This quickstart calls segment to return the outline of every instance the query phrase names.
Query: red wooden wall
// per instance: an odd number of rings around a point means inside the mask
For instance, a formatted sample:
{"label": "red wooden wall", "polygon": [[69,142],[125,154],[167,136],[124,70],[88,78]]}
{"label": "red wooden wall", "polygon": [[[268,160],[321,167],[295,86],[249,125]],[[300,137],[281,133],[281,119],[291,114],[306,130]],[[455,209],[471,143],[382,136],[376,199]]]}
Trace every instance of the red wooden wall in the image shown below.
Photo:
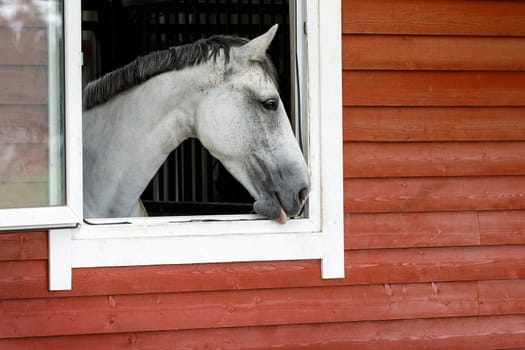
{"label": "red wooden wall", "polygon": [[525,349],[525,1],[430,0],[426,1],[343,0],[344,136],[346,280],[321,280],[318,261],[82,269],[73,271],[73,292],[47,292],[47,232],[0,234],[0,349],[31,349],[404,349]]}

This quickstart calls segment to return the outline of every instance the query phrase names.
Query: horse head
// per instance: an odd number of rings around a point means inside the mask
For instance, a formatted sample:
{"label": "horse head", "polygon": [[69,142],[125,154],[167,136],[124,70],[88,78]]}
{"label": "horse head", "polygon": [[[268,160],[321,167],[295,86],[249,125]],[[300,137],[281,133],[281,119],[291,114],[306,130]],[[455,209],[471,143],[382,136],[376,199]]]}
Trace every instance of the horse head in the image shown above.
{"label": "horse head", "polygon": [[233,47],[227,59],[210,62],[216,74],[211,74],[207,88],[203,92],[196,113],[194,125],[195,133],[202,143],[231,173],[250,193],[255,198],[254,211],[285,224],[287,217],[295,216],[299,214],[308,196],[310,184],[307,166],[297,141],[294,136],[291,126],[279,94],[273,66],[265,54],[277,31],[276,25],[267,32],[241,46]]}

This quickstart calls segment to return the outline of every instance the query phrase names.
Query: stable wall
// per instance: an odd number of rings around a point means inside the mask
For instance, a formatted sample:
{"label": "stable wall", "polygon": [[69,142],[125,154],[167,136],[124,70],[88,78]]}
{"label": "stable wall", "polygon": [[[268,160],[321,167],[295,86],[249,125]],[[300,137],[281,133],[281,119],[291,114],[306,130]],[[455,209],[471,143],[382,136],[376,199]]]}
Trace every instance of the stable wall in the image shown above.
{"label": "stable wall", "polygon": [[343,38],[345,221],[346,278],[342,280],[321,280],[319,263],[314,261],[81,269],[74,269],[72,292],[49,292],[47,288],[47,232],[0,234],[0,349],[283,349],[525,349],[525,1],[374,1],[342,0]]}

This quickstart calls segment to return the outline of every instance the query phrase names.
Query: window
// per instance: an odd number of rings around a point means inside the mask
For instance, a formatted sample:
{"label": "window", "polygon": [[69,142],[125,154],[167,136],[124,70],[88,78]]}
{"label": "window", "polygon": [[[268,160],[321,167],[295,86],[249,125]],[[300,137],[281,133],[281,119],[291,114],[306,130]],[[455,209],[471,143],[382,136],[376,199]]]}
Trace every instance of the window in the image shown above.
{"label": "window", "polygon": [[[336,1],[306,1],[296,0],[291,15],[291,31],[297,34],[290,39],[295,52],[305,51],[292,63],[304,69],[304,76],[299,77],[293,97],[304,96],[292,105],[297,109],[295,124],[301,130],[312,182],[308,213],[305,217],[290,221],[283,226],[254,215],[218,215],[210,221],[208,215],[175,217],[135,218],[121,222],[99,220],[93,225],[82,220],[81,206],[75,205],[71,223],[79,225],[70,229],[54,229],[50,231],[49,257],[50,269],[50,289],[71,289],[71,269],[81,267],[148,265],[214,262],[321,259],[323,278],[336,278],[344,275],[342,176],[342,150],[340,20],[340,3]],[[79,145],[81,130],[80,44],[81,34],[81,8],[79,0],[72,0],[64,3],[65,149],[66,208],[81,201],[81,151]],[[53,227],[58,221],[51,217],[48,226]],[[50,95],[57,94],[58,89],[54,86]],[[24,228],[15,224],[12,228]],[[68,193],[77,197],[68,197]]]}
{"label": "window", "polygon": [[[84,84],[126,64],[139,56],[174,46],[192,43],[199,39],[224,34],[252,38],[263,33],[275,23],[279,23],[279,30],[270,47],[270,55],[277,69],[281,96],[286,110],[293,124],[299,125],[294,117],[297,107],[295,83],[295,58],[290,54],[297,51],[291,49],[294,27],[289,24],[297,5],[296,1],[282,0],[254,0],[250,1],[232,0],[199,1],[195,0],[165,0],[161,1],[141,0],[86,2],[82,3],[83,23],[83,47],[84,55],[83,78]],[[186,141],[171,153],[148,186],[141,197],[149,216],[232,214],[252,213],[254,200],[239,182],[235,180],[218,160],[211,156],[196,138]]]}
{"label": "window", "polygon": [[[5,2],[0,5],[0,38],[2,45],[0,56],[0,68],[3,79],[0,85],[0,230],[46,227],[76,227],[81,202],[73,189],[78,187],[81,180],[77,177],[66,181],[65,172],[75,173],[66,160],[66,147],[70,157],[80,150],[79,145],[72,141],[78,131],[65,125],[64,84],[64,70],[69,70],[73,66],[69,55],[64,58],[63,11],[61,0],[30,0],[17,2]],[[68,141],[66,133],[72,137]]]}

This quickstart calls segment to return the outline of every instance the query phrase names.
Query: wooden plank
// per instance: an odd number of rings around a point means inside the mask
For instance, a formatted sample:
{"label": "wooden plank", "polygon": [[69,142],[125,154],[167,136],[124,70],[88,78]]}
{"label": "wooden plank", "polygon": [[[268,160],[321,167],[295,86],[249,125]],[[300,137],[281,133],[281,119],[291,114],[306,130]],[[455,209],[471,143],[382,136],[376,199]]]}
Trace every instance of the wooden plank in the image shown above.
{"label": "wooden plank", "polygon": [[1,149],[0,158],[0,163],[2,166],[0,169],[0,183],[42,182],[47,181],[49,176],[48,155],[48,144],[3,144]]}
{"label": "wooden plank", "polygon": [[373,35],[344,35],[342,39],[343,51],[343,69],[350,70],[464,70],[521,71],[525,70],[525,37],[509,37],[419,36]]}
{"label": "wooden plank", "polygon": [[502,212],[483,212],[479,213],[480,237],[481,244],[493,245],[500,244],[525,244],[525,211],[506,211]]}
{"label": "wooden plank", "polygon": [[50,298],[59,296],[78,297],[106,295],[119,295],[186,292],[197,292],[221,290],[244,290],[311,287],[348,286],[393,283],[411,283],[488,280],[514,278],[525,278],[524,245],[510,246],[456,247],[359,250],[348,250],[345,255],[346,280],[320,280],[319,275],[319,263],[315,261],[287,262],[272,265],[268,263],[246,264],[224,264],[197,266],[163,266],[92,269],[75,269],[73,277],[74,290],[70,292],[47,292],[47,261],[16,261],[0,262],[0,298],[9,299]]}
{"label": "wooden plank", "polygon": [[15,33],[9,29],[4,27],[0,27],[0,65],[48,65],[46,32],[46,28],[20,28],[20,31]]}
{"label": "wooden plank", "polygon": [[0,105],[0,145],[14,143],[48,143],[48,125],[47,106],[43,106],[35,105],[36,106],[24,105],[11,106],[5,105]]}
{"label": "wooden plank", "polygon": [[[2,299],[13,299],[36,298],[45,296],[49,297],[53,294],[48,291],[48,260],[26,260],[24,261],[0,261],[0,266],[2,269],[0,272],[0,304]],[[60,296],[60,294],[55,294],[55,296]]]}
{"label": "wooden plank", "polygon": [[487,175],[525,175],[525,142],[448,142],[444,143],[430,142],[345,142],[344,147],[344,177],[404,177],[427,176],[464,176]]}
{"label": "wooden plank", "polygon": [[392,1],[388,0],[363,1],[357,0],[342,0],[342,27],[343,33],[407,34],[457,35],[515,36],[525,36],[525,3],[518,1],[501,1],[435,0],[431,1],[401,0]]}
{"label": "wooden plank", "polygon": [[345,213],[405,212],[438,211],[500,210],[525,209],[525,177],[519,176],[492,176],[484,177],[400,178],[346,179],[344,183],[345,191],[344,195]]}
{"label": "wooden plank", "polygon": [[14,261],[0,262],[0,299],[43,298],[62,296],[75,297],[108,295],[121,295],[155,293],[190,292],[228,290],[282,288],[344,284],[344,280],[320,280],[320,262],[315,260],[305,261],[214,264],[174,265],[131,267],[73,269],[73,290],[65,292],[48,292],[47,260],[33,260],[31,261]]}
{"label": "wooden plank", "polygon": [[11,208],[30,207],[47,206],[49,202],[48,197],[48,182],[16,183],[12,182],[10,183],[0,183],[0,208]]}
{"label": "wooden plank", "polygon": [[343,102],[345,106],[525,106],[525,72],[461,72],[439,71],[343,71]]}
{"label": "wooden plank", "polygon": [[0,104],[27,104],[32,105],[37,104],[39,105],[47,103],[47,68],[40,66],[0,66],[0,75],[1,79],[0,88]]}
{"label": "wooden plank", "polygon": [[352,285],[361,284],[403,283],[459,281],[495,280],[521,278],[525,278],[525,246],[490,246],[486,247],[457,247],[368,250],[350,251],[345,255],[347,282]]}
{"label": "wooden plank", "polygon": [[525,314],[525,280],[521,279],[517,279],[513,280],[491,281],[479,281],[479,291],[480,314],[483,315],[521,314]]}
{"label": "wooden plank", "polygon": [[1,305],[2,313],[0,320],[0,338],[13,337],[48,336],[168,330],[314,323],[442,317],[473,316],[477,314],[477,283],[456,283],[392,285],[284,289],[278,290],[248,290],[244,291],[188,293],[72,298],[61,298],[22,300],[4,300]]}
{"label": "wooden plank", "polygon": [[490,245],[494,246],[516,244],[525,245],[525,211],[516,210],[510,211],[500,211],[461,212],[401,213],[345,214],[345,249],[349,250],[424,247],[448,247]]}
{"label": "wooden plank", "polygon": [[488,108],[464,107],[344,107],[344,141],[521,141],[525,140],[525,108],[517,107],[494,107]]}
{"label": "wooden plank", "polygon": [[47,231],[37,231],[35,232],[4,232],[0,233],[0,261],[23,260],[34,260],[47,259]]}
{"label": "wooden plank", "polygon": [[478,216],[477,212],[438,212],[434,213],[390,213],[368,214],[345,214],[345,248],[354,250],[363,249],[422,247],[459,246],[477,246],[480,242],[479,233]]}
{"label": "wooden plank", "polygon": [[360,350],[364,349],[373,350],[465,349],[500,348],[516,348],[525,342],[525,316],[521,315],[470,317],[435,319],[401,320],[370,322],[372,321],[307,325],[296,325],[190,330],[159,332],[89,335],[62,337],[33,338],[0,340],[0,348],[12,350],[26,350],[30,349],[49,350],[90,350],[94,349],[115,350],[127,349],[133,347],[137,349],[172,349],[175,343],[177,349],[245,349],[260,350],[273,349]]}

